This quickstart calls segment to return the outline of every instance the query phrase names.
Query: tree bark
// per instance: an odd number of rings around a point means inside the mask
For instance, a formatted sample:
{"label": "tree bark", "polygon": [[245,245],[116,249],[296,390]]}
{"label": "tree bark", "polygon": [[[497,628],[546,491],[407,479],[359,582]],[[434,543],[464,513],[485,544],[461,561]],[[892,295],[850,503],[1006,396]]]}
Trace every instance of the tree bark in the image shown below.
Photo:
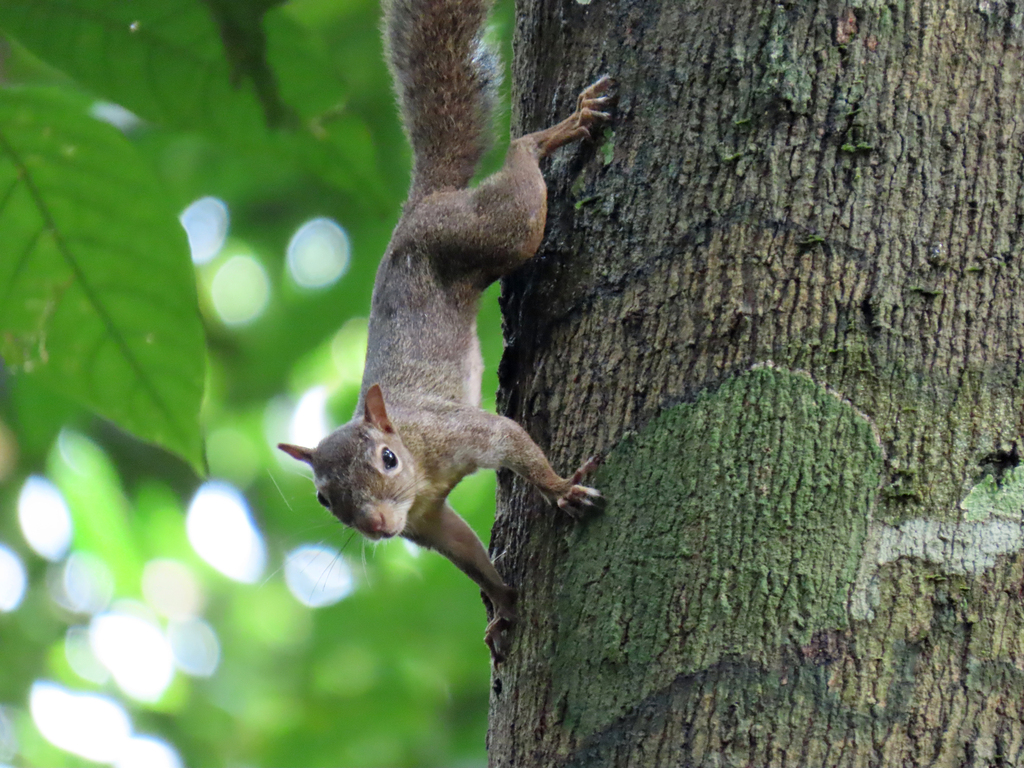
{"label": "tree bark", "polygon": [[492,546],[501,572],[521,593],[509,659],[494,672],[488,745],[493,766],[1008,766],[1024,764],[1024,468],[1017,469],[1024,426],[1022,224],[1024,220],[1024,6],[999,0],[730,3],[693,0],[520,0],[516,33],[514,134],[544,127],[568,113],[579,89],[606,71],[618,79],[621,98],[611,136],[602,147],[565,150],[550,165],[547,240],[536,258],[503,286],[507,347],[500,371],[502,407],[528,429],[564,473],[595,452],[606,459],[594,482],[608,497],[606,512],[578,525],[561,516],[516,478],[503,474]]}

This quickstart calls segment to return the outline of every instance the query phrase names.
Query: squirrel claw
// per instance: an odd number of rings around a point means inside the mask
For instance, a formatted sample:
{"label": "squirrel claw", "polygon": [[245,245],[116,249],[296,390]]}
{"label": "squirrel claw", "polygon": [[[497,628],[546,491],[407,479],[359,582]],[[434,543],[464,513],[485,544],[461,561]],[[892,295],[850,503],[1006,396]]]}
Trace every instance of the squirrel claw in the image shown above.
{"label": "squirrel claw", "polygon": [[590,457],[569,479],[570,489],[555,501],[557,506],[575,519],[579,519],[587,508],[600,506],[605,499],[597,489],[579,484],[583,477],[596,468],[601,462],[595,457]]}
{"label": "squirrel claw", "polygon": [[584,106],[579,112],[578,121],[581,125],[587,125],[600,119],[605,119],[611,117],[607,113],[596,111]]}
{"label": "squirrel claw", "polygon": [[558,148],[568,143],[593,138],[594,130],[611,118],[610,112],[606,111],[614,102],[615,94],[603,95],[614,84],[610,77],[605,76],[579,93],[575,112],[560,123],[545,130],[523,137],[523,141],[532,142],[533,153],[539,159],[549,155]]}
{"label": "squirrel claw", "polygon": [[578,103],[581,104],[585,100],[597,98],[599,94],[606,92],[614,86],[615,82],[610,76],[604,75],[588,87],[580,94]]}
{"label": "squirrel claw", "polygon": [[580,519],[585,509],[599,506],[604,498],[600,492],[593,488],[577,484],[572,486],[569,492],[556,501],[558,507],[575,519]]}
{"label": "squirrel claw", "polygon": [[[578,484],[581,479],[599,466],[602,460],[595,456],[591,456],[579,467],[570,479],[570,483],[574,485]],[[600,496],[599,492],[597,495]]]}
{"label": "squirrel claw", "polygon": [[485,630],[484,641],[490,650],[493,661],[495,665],[499,664],[505,660],[507,656],[507,639],[503,638],[503,633],[512,626],[512,621],[504,616],[496,615],[488,624]]}
{"label": "squirrel claw", "polygon": [[[576,120],[578,127],[589,128],[591,124],[601,121],[609,120],[612,115],[600,108],[613,104],[615,98],[614,95],[605,93],[615,84],[609,76],[604,76],[581,92],[578,97],[576,111]],[[591,135],[588,130],[587,135]]]}

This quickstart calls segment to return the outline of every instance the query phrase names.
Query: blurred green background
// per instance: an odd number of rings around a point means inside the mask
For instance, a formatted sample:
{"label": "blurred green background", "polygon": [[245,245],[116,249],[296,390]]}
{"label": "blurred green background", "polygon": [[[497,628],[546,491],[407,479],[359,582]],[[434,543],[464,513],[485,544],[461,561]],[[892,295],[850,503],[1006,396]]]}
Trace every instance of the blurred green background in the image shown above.
{"label": "blurred green background", "polygon": [[[489,662],[482,636],[486,617],[476,587],[444,559],[397,540],[373,546],[340,525],[316,503],[306,469],[272,447],[279,441],[309,443],[350,417],[358,393],[372,278],[404,199],[410,163],[381,50],[378,5],[371,0],[3,0],[0,11],[0,439],[0,764],[158,766],[484,765]],[[452,502],[486,541],[493,518],[494,473],[480,473],[457,487]],[[484,404],[492,408],[502,341],[494,290],[479,318],[485,362]],[[508,59],[513,10],[501,2],[488,31]],[[485,168],[498,164],[508,130],[507,109],[497,119],[497,142]]]}

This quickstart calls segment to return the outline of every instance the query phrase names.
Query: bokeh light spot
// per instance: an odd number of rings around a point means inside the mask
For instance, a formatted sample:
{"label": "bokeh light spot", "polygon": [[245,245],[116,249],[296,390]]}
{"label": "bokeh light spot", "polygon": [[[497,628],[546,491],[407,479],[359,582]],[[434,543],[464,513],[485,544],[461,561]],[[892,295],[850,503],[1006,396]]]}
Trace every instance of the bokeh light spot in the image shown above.
{"label": "bokeh light spot", "polygon": [[27,581],[26,573],[23,565],[16,553],[4,545],[0,543],[0,612],[9,612],[15,610],[20,604],[25,592]]}
{"label": "bokeh light spot", "polygon": [[305,223],[293,235],[287,247],[287,263],[289,272],[296,283],[303,288],[319,288],[334,284],[347,270],[350,259],[350,243],[346,232],[333,221],[327,218],[316,218]]}
{"label": "bokeh light spot", "polygon": [[164,741],[151,736],[138,736],[129,739],[125,742],[114,763],[114,768],[181,768],[182,762],[176,751]]}
{"label": "bokeh light spot", "polygon": [[418,558],[421,552],[421,548],[413,542],[403,538],[401,540],[404,547],[408,554],[414,558]]}
{"label": "bokeh light spot", "polygon": [[218,481],[211,481],[202,485],[193,498],[187,514],[186,525],[189,540],[196,552],[210,565],[231,579],[245,583],[255,582],[263,572],[265,561],[265,548],[261,535],[254,525],[245,498],[231,485]]}
{"label": "bokeh light spot", "polygon": [[0,706],[0,760],[6,761],[14,758],[19,749],[17,736],[13,720],[7,708]]}
{"label": "bokeh light spot", "polygon": [[93,651],[89,641],[89,632],[88,627],[80,626],[71,626],[67,631],[64,642],[65,656],[72,670],[85,680],[101,685],[106,683],[110,676],[109,672],[100,662]]}
{"label": "bokeh light spot", "polygon": [[315,447],[330,431],[326,410],[328,395],[328,389],[324,386],[316,386],[306,391],[300,398],[292,415],[289,425],[289,442],[297,445]]}
{"label": "bokeh light spot", "polygon": [[158,700],[172,681],[174,670],[173,657],[169,644],[158,627],[138,616],[121,613],[106,613],[95,616],[89,628],[90,645],[97,658],[110,672],[121,689],[132,698],[152,702]]}
{"label": "bokeh light spot", "polygon": [[168,628],[168,637],[176,664],[181,671],[193,677],[210,677],[218,666],[220,658],[220,646],[216,633],[208,623],[200,619],[192,619],[186,621],[172,622]]}
{"label": "bokeh light spot", "polygon": [[107,763],[115,760],[129,738],[131,727],[127,712],[109,697],[93,694],[72,692],[53,683],[37,681],[31,687],[29,708],[36,727],[47,740],[59,748],[93,761]]}
{"label": "bokeh light spot", "polygon": [[142,125],[142,120],[131,111],[115,103],[99,100],[91,105],[89,112],[90,116],[103,122],[110,124],[124,133],[128,133]]}
{"label": "bokeh light spot", "polygon": [[205,604],[205,596],[201,586],[190,568],[179,561],[168,559],[156,559],[148,562],[144,567],[142,578],[142,590],[147,603],[160,615],[173,619],[186,619],[200,614]]}
{"label": "bokeh light spot", "polygon": [[51,561],[56,561],[62,558],[70,545],[72,534],[72,523],[70,513],[63,497],[58,489],[48,480],[43,477],[32,475],[25,482],[18,497],[18,519],[23,534],[30,547],[41,556]]}
{"label": "bokeh light spot", "polygon": [[258,318],[266,307],[269,297],[269,282],[265,269],[257,259],[249,255],[236,255],[231,257],[219,267],[212,281],[210,290],[212,302],[217,313],[223,322],[228,325],[244,325]]}
{"label": "bokeh light spot", "polygon": [[206,264],[217,255],[223,246],[227,235],[229,224],[229,216],[227,206],[217,198],[208,196],[198,199],[191,204],[180,214],[179,219],[187,234],[193,263],[198,264]]}
{"label": "bokeh light spot", "polygon": [[79,613],[95,614],[105,609],[113,598],[114,580],[109,568],[102,559],[90,553],[80,552],[72,552],[62,570],[61,588],[62,594],[57,601],[70,610]]}
{"label": "bokeh light spot", "polygon": [[336,549],[320,545],[302,545],[287,554],[284,565],[285,581],[292,594],[303,604],[312,607],[321,607],[333,604],[348,596],[354,590],[354,581],[351,570],[345,560]]}

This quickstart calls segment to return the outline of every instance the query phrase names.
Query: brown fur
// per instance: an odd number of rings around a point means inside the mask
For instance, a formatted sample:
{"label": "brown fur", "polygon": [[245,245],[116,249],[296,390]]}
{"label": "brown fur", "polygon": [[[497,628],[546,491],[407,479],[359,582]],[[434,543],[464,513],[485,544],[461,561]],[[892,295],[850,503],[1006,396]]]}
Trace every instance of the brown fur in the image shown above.
{"label": "brown fur", "polygon": [[446,502],[449,492],[466,475],[480,468],[509,467],[538,487],[546,497],[571,513],[594,504],[601,495],[578,482],[593,463],[586,463],[568,479],[555,474],[543,452],[517,423],[479,409],[480,355],[475,323],[480,294],[488,285],[533,256],[544,234],[547,190],[538,161],[562,145],[589,136],[588,128],[608,116],[602,110],[610,82],[606,77],[581,93],[575,114],[553,127],[512,141],[503,168],[473,190],[466,187],[486,146],[494,78],[479,45],[489,4],[479,0],[392,0],[386,11],[385,37],[415,164],[411,194],[378,270],[372,299],[362,391],[355,418],[328,436],[314,450],[282,445],[283,450],[312,466],[319,496],[340,520],[374,539],[399,535],[443,553],[480,585],[496,610],[485,638],[498,659],[500,633],[514,618],[515,591],[502,582],[478,537]]}
{"label": "brown fur", "polygon": [[384,9],[384,40],[405,128],[413,149],[414,161],[410,199],[444,188],[460,188],[468,184],[480,159],[490,146],[492,114],[501,72],[497,55],[482,40],[490,3],[483,0],[389,0]]}

